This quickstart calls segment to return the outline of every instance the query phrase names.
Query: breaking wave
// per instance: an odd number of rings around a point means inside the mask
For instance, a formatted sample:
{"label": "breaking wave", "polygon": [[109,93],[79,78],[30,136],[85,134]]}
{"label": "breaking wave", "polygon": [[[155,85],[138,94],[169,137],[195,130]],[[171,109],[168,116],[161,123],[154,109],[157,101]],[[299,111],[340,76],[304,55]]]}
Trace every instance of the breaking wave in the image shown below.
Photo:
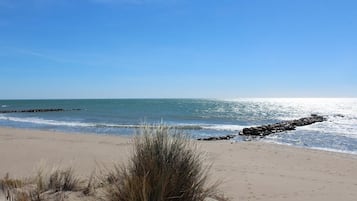
{"label": "breaking wave", "polygon": [[[119,124],[97,123],[89,123],[74,121],[64,121],[52,120],[34,117],[15,117],[0,115],[0,120],[7,121],[17,122],[22,123],[27,123],[41,125],[59,126],[72,127],[85,127],[92,128],[90,127],[103,128],[117,128],[134,129],[141,128],[148,125],[142,124],[133,125],[127,124]],[[167,125],[173,128],[187,130],[200,130],[204,129],[208,130],[227,131],[238,131],[242,129],[247,126],[231,125],[202,125],[196,124],[198,125],[192,124],[179,124],[175,125]]]}

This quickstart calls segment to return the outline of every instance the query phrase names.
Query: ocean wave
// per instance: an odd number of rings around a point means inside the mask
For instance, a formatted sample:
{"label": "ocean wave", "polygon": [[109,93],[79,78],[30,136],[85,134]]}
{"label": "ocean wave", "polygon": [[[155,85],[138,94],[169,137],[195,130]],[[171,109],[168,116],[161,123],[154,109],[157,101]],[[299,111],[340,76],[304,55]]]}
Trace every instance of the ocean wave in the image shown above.
{"label": "ocean wave", "polygon": [[10,121],[22,123],[27,123],[43,125],[57,126],[74,127],[87,127],[108,128],[138,128],[143,127],[140,125],[124,125],[114,124],[94,123],[89,123],[73,121],[63,121],[44,119],[40,118],[28,117],[24,117],[22,118],[18,117],[0,116],[0,120]]}
{"label": "ocean wave", "polygon": [[[140,124],[134,125],[116,124],[95,124],[94,126],[99,128],[103,127],[104,128],[129,128],[135,129],[147,127],[156,127],[160,125],[150,125]],[[204,128],[198,125],[166,125],[172,128],[178,129],[191,130],[200,130]]]}
{"label": "ocean wave", "polygon": [[331,152],[341,153],[348,154],[352,154],[357,155],[357,151],[341,150],[342,149],[330,148],[326,148],[314,146],[307,146],[299,145],[292,143],[280,142],[272,140],[264,140],[264,142],[269,143],[281,145],[285,145],[297,147],[301,148],[305,148],[317,150]]}
{"label": "ocean wave", "polygon": [[5,108],[9,106],[7,105],[1,105],[1,108]]}
{"label": "ocean wave", "polygon": [[[26,123],[42,125],[58,126],[73,127],[87,127],[104,128],[108,128],[137,129],[149,126],[154,127],[157,125],[134,124],[133,125],[127,124],[119,124],[97,123],[91,123],[72,121],[62,121],[45,119],[41,118],[29,117],[15,117],[0,115],[0,120],[2,120],[22,123]],[[236,131],[240,130],[244,128],[244,126],[234,125],[209,125],[189,124],[172,124],[168,126],[175,129],[190,130],[201,130],[205,129],[207,130],[228,131]]]}
{"label": "ocean wave", "polygon": [[[201,127],[204,129],[214,130],[221,131],[238,131],[243,130],[241,129],[248,127],[252,127],[250,126],[233,125],[220,125],[214,124],[216,125],[205,125]],[[252,126],[254,126],[253,124]]]}
{"label": "ocean wave", "polygon": [[40,124],[44,125],[61,126],[80,127],[90,127],[94,126],[94,124],[88,123],[78,122],[74,122],[60,121],[44,119],[40,118],[26,117],[21,118],[17,117],[1,116],[0,115],[0,120],[3,120],[16,122],[25,123]]}
{"label": "ocean wave", "polygon": [[357,138],[357,118],[353,117],[329,117],[327,121],[314,124],[308,126],[302,127],[297,128],[297,130],[307,131],[312,131],[324,133],[332,133],[336,135],[342,135],[348,137]]}

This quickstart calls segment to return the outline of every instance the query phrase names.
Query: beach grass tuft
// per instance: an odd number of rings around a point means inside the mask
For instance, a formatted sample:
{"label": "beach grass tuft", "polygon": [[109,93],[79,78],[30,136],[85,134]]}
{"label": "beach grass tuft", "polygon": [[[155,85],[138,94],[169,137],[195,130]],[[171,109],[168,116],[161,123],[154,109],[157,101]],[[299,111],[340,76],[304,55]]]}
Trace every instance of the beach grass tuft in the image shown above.
{"label": "beach grass tuft", "polygon": [[83,181],[80,180],[76,175],[73,168],[71,167],[66,168],[62,169],[62,168],[55,167],[49,172],[44,170],[44,168],[40,168],[37,172],[37,176],[35,177],[36,189],[40,192],[53,191],[51,192],[74,191],[79,191],[81,188]]}
{"label": "beach grass tuft", "polygon": [[145,126],[138,130],[138,134],[134,140],[134,148],[132,157],[128,164],[115,166],[115,168],[110,172],[106,178],[108,184],[105,188],[106,192],[105,197],[105,201],[149,201],[153,200],[158,201],[170,200],[183,201],[203,201],[208,198],[219,200],[226,200],[223,196],[219,195],[216,184],[208,185],[208,173],[209,167],[204,167],[203,162],[203,155],[197,150],[196,145],[193,141],[188,139],[185,135],[174,129],[164,126]]}
{"label": "beach grass tuft", "polygon": [[82,184],[85,183],[77,177],[73,169],[69,167],[64,169],[54,168],[50,171],[45,171],[45,168],[41,168],[37,171],[37,175],[31,179],[22,179],[24,180],[10,178],[8,173],[4,178],[0,180],[0,189],[3,193],[5,195],[5,199],[11,201],[32,201],[63,200],[63,192],[75,192],[83,190]]}
{"label": "beach grass tuft", "polygon": [[46,189],[47,190],[52,190],[56,192],[63,191],[76,191],[80,189],[80,181],[76,175],[74,173],[73,168],[70,167],[64,170],[58,169],[54,171],[49,175],[47,184]]}
{"label": "beach grass tuft", "polygon": [[23,186],[23,182],[22,180],[10,178],[10,176],[8,172],[3,179],[0,179],[0,189],[4,191],[6,189],[19,188]]}

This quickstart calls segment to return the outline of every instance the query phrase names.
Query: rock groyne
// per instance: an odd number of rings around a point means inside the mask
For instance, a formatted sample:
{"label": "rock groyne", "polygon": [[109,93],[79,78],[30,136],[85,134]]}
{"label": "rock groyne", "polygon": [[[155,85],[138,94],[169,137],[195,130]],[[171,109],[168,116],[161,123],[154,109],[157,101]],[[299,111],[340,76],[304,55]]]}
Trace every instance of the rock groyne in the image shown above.
{"label": "rock groyne", "polygon": [[[297,127],[309,125],[319,122],[322,122],[327,120],[324,116],[313,114],[312,113],[310,117],[306,117],[294,120],[285,121],[272,124],[265,125],[254,127],[245,128],[239,132],[239,135],[246,136],[259,137],[263,137],[271,134],[288,131],[295,130],[296,128]],[[222,136],[203,138],[199,138],[198,140],[212,141],[217,140],[228,140],[233,138],[237,136],[238,135],[225,135],[227,136]]]}
{"label": "rock groyne", "polygon": [[326,120],[326,118],[322,116],[314,114],[313,113],[310,117],[306,117],[294,120],[279,122],[280,123],[271,124],[255,127],[245,128],[241,131],[240,131],[239,135],[252,136],[264,136],[276,133],[293,130],[297,127],[309,125],[319,122],[322,122]]}
{"label": "rock groyne", "polygon": [[78,111],[82,109],[73,109],[67,110],[59,108],[54,108],[56,109],[34,109],[18,110],[0,110],[0,113],[29,113],[46,112],[55,112],[72,111]]}

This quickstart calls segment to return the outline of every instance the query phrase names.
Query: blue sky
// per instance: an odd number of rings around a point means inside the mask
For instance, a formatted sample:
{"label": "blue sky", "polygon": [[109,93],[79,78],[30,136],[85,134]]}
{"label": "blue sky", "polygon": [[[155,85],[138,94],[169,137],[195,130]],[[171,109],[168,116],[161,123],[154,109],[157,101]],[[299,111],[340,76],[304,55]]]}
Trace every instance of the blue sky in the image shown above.
{"label": "blue sky", "polygon": [[226,98],[249,97],[357,97],[357,0],[205,0],[8,0],[0,0],[0,99],[84,98]]}

